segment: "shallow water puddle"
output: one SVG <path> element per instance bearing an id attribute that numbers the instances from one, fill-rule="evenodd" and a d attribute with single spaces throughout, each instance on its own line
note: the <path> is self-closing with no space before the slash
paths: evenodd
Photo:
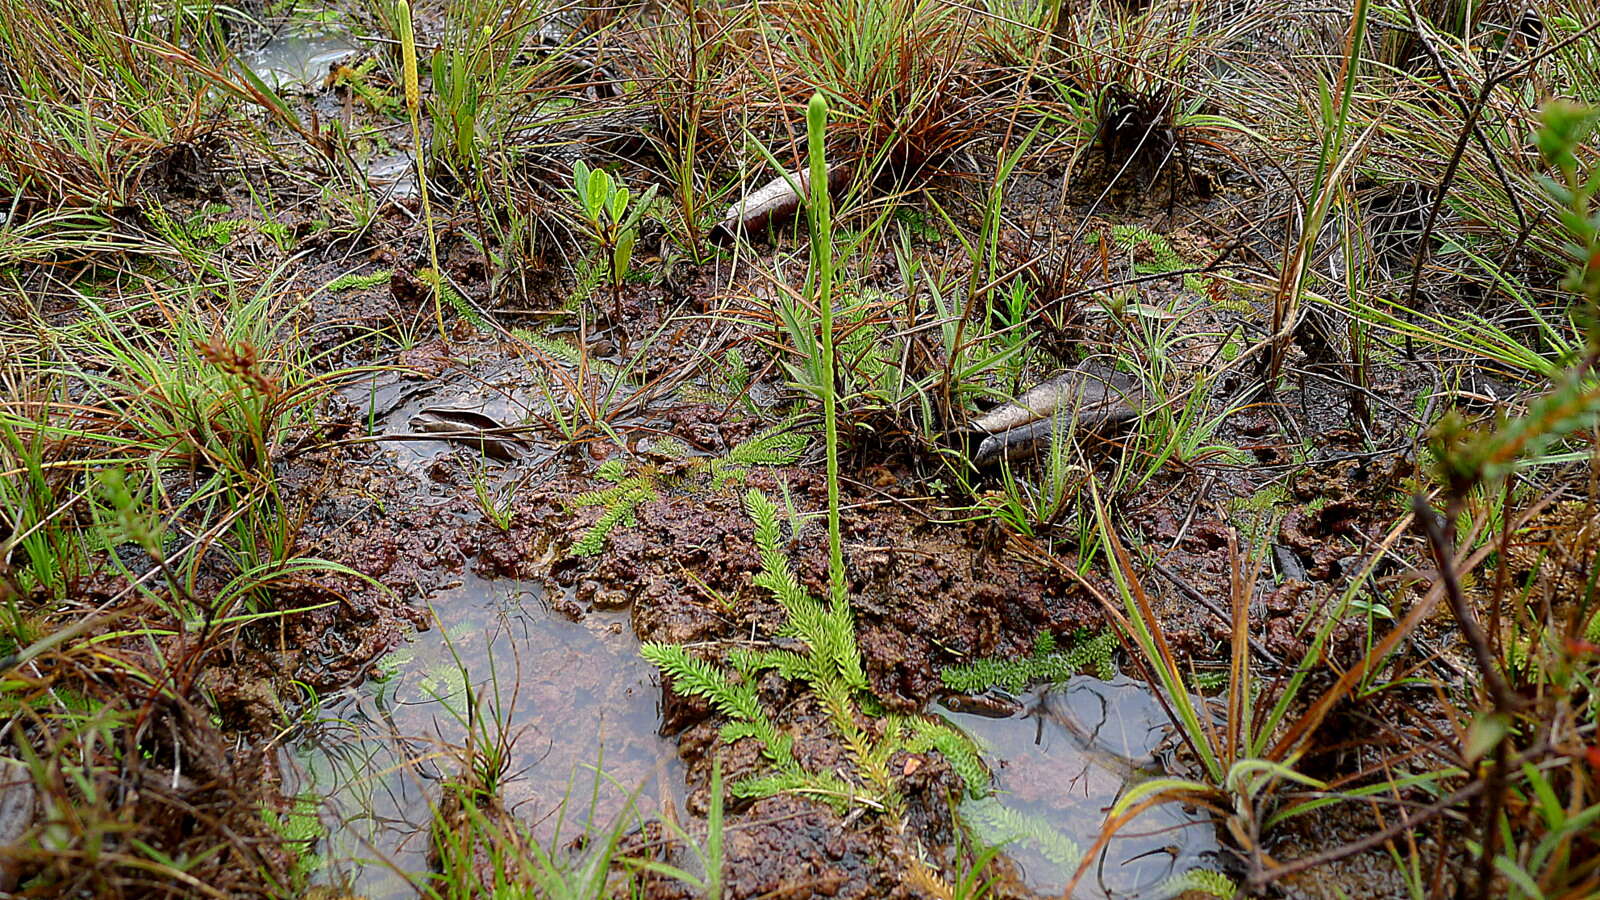
<path id="1" fill-rule="evenodd" d="M 1146 778 L 1165 774 L 1157 761 L 1171 728 L 1167 718 L 1145 684 L 1122 676 L 1110 682 L 1079 675 L 1067 683 L 1024 695 L 1022 713 L 1001 719 L 940 711 L 976 741 L 996 778 L 994 796 L 962 804 L 962 817 L 986 843 L 1005 843 L 1008 856 L 1019 866 L 1029 889 L 1059 896 L 1085 852 L 1094 845 L 1109 808 L 1128 787 Z M 1113 838 L 1077 885 L 1076 898 L 1163 898 L 1182 893 L 1173 880 L 1191 869 L 1215 869 L 1214 855 L 1219 848 L 1208 816 L 1166 803 L 1138 816 Z"/>
<path id="2" fill-rule="evenodd" d="M 531 385 L 525 367 L 514 361 L 501 361 L 474 366 L 471 371 L 453 378 L 419 379 L 397 372 L 381 372 L 340 389 L 339 396 L 350 405 L 371 436 L 384 439 L 387 452 L 398 469 L 420 475 L 429 463 L 452 448 L 451 440 L 431 434 L 422 418 L 429 410 L 462 412 L 510 428 L 503 438 L 526 449 L 528 458 L 547 458 L 549 449 L 540 450 L 531 432 L 522 428 L 526 423 L 543 419 L 550 407 L 542 387 Z M 473 445 L 469 435 L 458 434 L 456 444 Z"/>
<path id="3" fill-rule="evenodd" d="M 501 723 L 513 745 L 503 802 L 547 847 L 580 836 L 589 817 L 602 830 L 620 817 L 649 816 L 669 805 L 677 809 L 684 776 L 674 742 L 657 736 L 659 691 L 653 668 L 641 659 L 624 614 L 593 614 L 576 623 L 550 611 L 543 589 L 526 583 L 487 581 L 469 575 L 459 587 L 437 593 L 430 602 L 440 624 L 383 660 L 386 677 L 323 699 L 321 719 L 289 736 L 284 755 L 285 793 L 315 799 L 328 832 L 317 848 L 316 883 L 346 885 L 358 895 L 374 898 L 414 896 L 414 892 L 396 872 L 426 872 L 432 802 L 438 802 L 441 780 L 461 771 L 449 747 L 463 744 L 470 697 L 479 697 L 478 712 Z"/>
<path id="4" fill-rule="evenodd" d="M 238 56 L 262 81 L 275 90 L 304 89 L 328 76 L 330 64 L 345 58 L 359 49 L 351 38 L 336 34 L 288 31 L 273 37 L 257 49 L 242 51 Z"/>
<path id="5" fill-rule="evenodd" d="M 419 196 L 420 190 L 416 176 L 413 153 L 409 152 L 397 152 L 374 157 L 365 163 L 365 173 L 370 184 L 392 198 L 413 198 Z"/>
<path id="6" fill-rule="evenodd" d="M 549 357 L 495 357 L 492 350 L 487 357 L 441 361 L 442 371 L 426 375 L 403 369 L 377 371 L 344 384 L 335 394 L 370 439 L 383 442 L 385 453 L 396 467 L 427 482 L 429 468 L 446 453 L 461 447 L 507 466 L 507 473 L 522 474 L 552 458 L 565 441 L 561 427 L 577 428 L 589 421 L 589 413 L 577 411 L 573 392 L 581 389 L 591 409 L 613 429 L 644 427 L 658 431 L 664 424 L 650 416 L 661 394 L 638 388 L 622 374 L 620 357 L 595 357 L 580 386 L 577 370 Z"/>

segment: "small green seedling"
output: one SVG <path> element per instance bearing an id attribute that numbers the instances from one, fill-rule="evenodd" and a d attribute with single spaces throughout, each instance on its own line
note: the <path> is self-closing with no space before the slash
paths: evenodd
<path id="1" fill-rule="evenodd" d="M 635 201 L 630 191 L 619 179 L 602 169 L 592 169 L 580 159 L 574 163 L 572 188 L 580 218 L 580 224 L 594 244 L 596 252 L 607 265 L 607 272 L 612 290 L 614 324 L 621 326 L 621 288 L 630 266 L 634 247 L 637 240 L 639 219 L 654 199 L 656 187 L 652 186 Z"/>

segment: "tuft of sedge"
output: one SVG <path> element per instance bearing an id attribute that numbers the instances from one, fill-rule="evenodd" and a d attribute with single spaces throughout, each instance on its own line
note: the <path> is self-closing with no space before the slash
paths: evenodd
<path id="1" fill-rule="evenodd" d="M 259 394 L 269 398 L 279 397 L 279 388 L 274 380 L 261 371 L 257 349 L 249 344 L 242 342 L 236 346 L 231 346 L 219 338 L 213 338 L 207 342 L 197 342 L 197 350 L 205 361 L 221 370 L 246 382 Z"/>

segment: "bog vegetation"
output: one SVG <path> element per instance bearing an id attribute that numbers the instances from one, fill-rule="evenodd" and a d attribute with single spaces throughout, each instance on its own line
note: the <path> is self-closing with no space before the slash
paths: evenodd
<path id="1" fill-rule="evenodd" d="M 313 798 L 284 792 L 277 759 L 297 727 L 333 718 L 321 695 L 369 681 L 464 559 L 515 559 L 524 578 L 615 583 L 641 559 L 673 558 L 669 582 L 707 624 L 683 641 L 659 591 L 626 597 L 699 801 L 588 825 L 584 840 L 549 840 L 512 800 L 523 757 L 500 695 L 470 687 L 419 766 L 436 772 L 424 864 L 399 874 L 408 892 L 432 897 L 767 896 L 824 885 L 852 896 L 1030 896 L 1007 851 L 1030 840 L 1061 870 L 1069 896 L 1095 896 L 1105 848 L 1155 806 L 1203 809 L 1222 852 L 1161 886 L 1162 895 L 1587 898 L 1600 885 L 1600 12 L 1583 0 L 975 0 L 670 0 L 614 5 L 548 0 L 0 0 L 0 888 L 31 896 L 334 897 L 339 878 L 321 855 L 331 821 Z M 989 757 L 934 701 L 998 697 L 1119 671 L 1150 686 L 1171 719 L 1161 767 L 1124 786 L 1084 846 L 1006 804 Z M 764 887 L 740 830 L 765 828 L 772 804 L 874 849 L 870 877 L 782 867 Z M 1033 579 L 1031 594 L 920 595 L 902 570 Z M 448 380 L 518 397 L 517 415 L 406 402 Z M 685 508 L 733 511 L 722 525 L 667 530 Z M 424 439 L 450 448 L 417 470 L 394 453 Z"/>

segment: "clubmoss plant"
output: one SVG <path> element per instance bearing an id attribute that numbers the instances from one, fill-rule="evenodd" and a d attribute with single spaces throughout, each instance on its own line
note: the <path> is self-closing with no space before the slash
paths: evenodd
<path id="1" fill-rule="evenodd" d="M 1170 896 L 1206 896 L 1218 898 L 1222 900 L 1231 900 L 1238 895 L 1238 885 L 1231 879 L 1219 872 L 1205 869 L 1191 869 L 1173 877 L 1163 884 L 1159 893 Z"/>
<path id="2" fill-rule="evenodd" d="M 822 398 L 826 455 L 830 589 L 832 604 L 849 614 L 842 548 L 839 487 L 837 390 L 833 304 L 833 239 L 828 171 L 826 156 L 827 101 L 820 92 L 812 96 L 807 109 L 807 133 L 810 169 L 810 202 L 807 207 L 812 251 L 814 306 L 818 309 L 822 335 L 822 380 L 815 387 Z"/>
<path id="3" fill-rule="evenodd" d="M 338 293 L 351 290 L 363 290 L 374 289 L 388 284 L 392 277 L 392 269 L 380 269 L 373 272 L 364 274 L 349 272 L 335 278 L 324 285 L 323 291 L 329 293 Z"/>
<path id="4" fill-rule="evenodd" d="M 574 556 L 589 557 L 597 555 L 602 551 L 609 536 L 617 527 L 630 527 L 636 523 L 635 512 L 640 505 L 659 496 L 654 477 L 648 472 L 627 476 L 620 460 L 613 459 L 602 465 L 595 475 L 614 483 L 612 487 L 586 492 L 570 500 L 572 507 L 602 506 L 603 510 L 601 515 L 568 551 Z"/>
<path id="5" fill-rule="evenodd" d="M 1112 224 L 1104 230 L 1103 236 L 1111 246 L 1131 260 L 1131 270 L 1134 275 L 1163 274 L 1180 271 L 1188 267 L 1188 263 L 1178 254 L 1167 237 L 1136 224 Z M 1183 276 L 1184 287 L 1201 297 L 1209 293 L 1206 282 L 1200 274 L 1191 272 Z M 1102 238 L 1102 232 L 1096 231 L 1084 235 L 1085 242 L 1096 243 Z"/>
<path id="6" fill-rule="evenodd" d="M 1037 637 L 1032 655 L 1023 659 L 987 658 L 945 668 L 940 673 L 941 682 L 949 689 L 966 693 L 976 693 L 1000 686 L 1013 693 L 1020 692 L 1029 685 L 1042 682 L 1059 683 L 1086 669 L 1091 669 L 1102 679 L 1113 678 L 1116 670 L 1111 656 L 1118 645 L 1115 633 L 1109 630 L 1095 632 L 1080 628 L 1064 651 L 1059 648 L 1054 634 L 1042 630 Z"/>
<path id="7" fill-rule="evenodd" d="M 810 441 L 808 436 L 794 429 L 793 418 L 768 427 L 731 448 L 726 456 L 712 460 L 710 466 L 713 488 L 719 488 L 731 481 L 741 480 L 751 467 L 779 467 L 793 465 L 798 462 Z"/>
<path id="8" fill-rule="evenodd" d="M 290 799 L 288 807 L 281 812 L 271 808 L 263 809 L 262 814 L 267 824 L 283 838 L 284 846 L 293 856 L 294 861 L 290 873 L 295 882 L 294 888 L 303 889 L 307 879 L 325 865 L 326 861 L 314 848 L 328 832 L 319 817 L 319 798 L 313 794 L 302 794 Z"/>
<path id="9" fill-rule="evenodd" d="M 486 325 L 484 318 L 455 288 L 446 277 L 442 277 L 436 268 L 424 268 L 417 271 L 418 280 L 432 288 L 436 299 L 450 306 L 460 318 L 472 324 L 474 328 L 483 329 Z"/>
<path id="10" fill-rule="evenodd" d="M 960 819 L 981 840 L 990 845 L 1019 845 L 1028 847 L 1038 852 L 1063 873 L 1069 873 L 1080 864 L 1083 858 L 1082 848 L 1043 817 L 1019 811 L 1007 805 L 998 797 L 990 796 L 964 802 L 960 809 Z"/>
<path id="11" fill-rule="evenodd" d="M 905 809 L 887 762 L 898 750 L 945 752 L 970 785 L 987 785 L 987 777 L 966 739 L 940 723 L 892 715 L 884 717 L 882 730 L 864 727 L 860 722 L 878 707 L 869 690 L 848 607 L 820 601 L 801 588 L 784 553 L 777 506 L 757 490 L 746 493 L 746 506 L 756 525 L 755 537 L 763 566 L 754 583 L 772 592 L 788 618 L 778 636 L 800 640 L 804 650 L 731 650 L 727 669 L 694 656 L 682 645 L 646 644 L 641 653 L 669 676 L 674 691 L 708 700 L 728 720 L 721 732 L 727 742 L 750 738 L 758 743 L 770 771 L 737 781 L 731 789 L 735 796 L 760 797 L 790 791 L 813 797 L 842 811 L 858 803 L 898 819 Z M 793 754 L 793 737 L 778 727 L 763 707 L 755 689 L 761 673 L 769 670 L 804 684 L 810 697 L 821 707 L 854 765 L 851 782 L 834 770 L 806 770 Z"/>

